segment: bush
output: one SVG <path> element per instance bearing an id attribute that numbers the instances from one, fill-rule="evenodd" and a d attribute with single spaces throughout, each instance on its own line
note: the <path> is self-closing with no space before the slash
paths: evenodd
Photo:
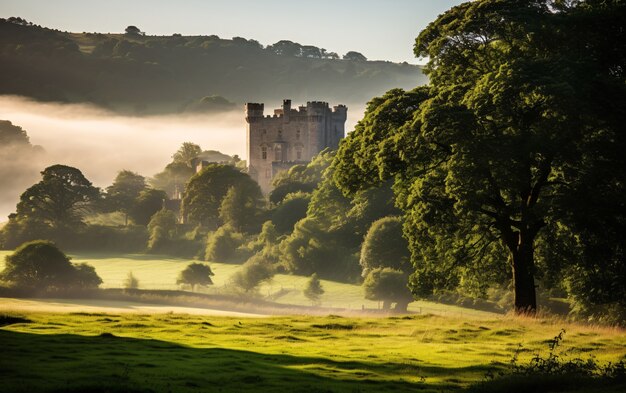
<path id="1" fill-rule="evenodd" d="M 313 274 L 308 281 L 303 292 L 306 297 L 314 304 L 319 304 L 320 298 L 325 292 L 317 275 L 318 274 Z"/>
<path id="2" fill-rule="evenodd" d="M 231 279 L 231 283 L 238 289 L 247 294 L 255 291 L 260 284 L 271 279 L 274 274 L 274 267 L 262 256 L 258 254 L 249 259 L 242 267 L 239 271 L 234 274 Z"/>
<path id="3" fill-rule="evenodd" d="M 395 310 L 405 312 L 409 303 L 413 300 L 412 294 L 408 287 L 408 275 L 401 271 L 389 268 L 378 268 L 370 271 L 365 280 L 363 286 L 365 293 L 365 298 L 371 300 L 383 300 L 383 309 L 389 310 L 392 303 L 396 302 Z"/>
<path id="4" fill-rule="evenodd" d="M 86 264 L 72 265 L 69 258 L 53 243 L 48 241 L 38 240 L 26 243 L 16 249 L 14 253 L 6 257 L 6 266 L 0 275 L 0 279 L 18 288 L 47 291 L 54 290 L 97 288 L 102 282 L 92 266 Z"/>
<path id="5" fill-rule="evenodd" d="M 147 247 L 149 251 L 153 252 L 162 250 L 173 240 L 176 230 L 177 219 L 174 213 L 168 210 L 162 209 L 153 215 L 148 225 L 148 230 L 150 235 Z"/>
<path id="6" fill-rule="evenodd" d="M 246 259 L 242 252 L 237 250 L 244 242 L 244 238 L 243 234 L 237 232 L 231 227 L 226 225 L 219 228 L 214 232 L 208 234 L 205 255 L 205 261 L 228 262 L 241 262 Z"/>

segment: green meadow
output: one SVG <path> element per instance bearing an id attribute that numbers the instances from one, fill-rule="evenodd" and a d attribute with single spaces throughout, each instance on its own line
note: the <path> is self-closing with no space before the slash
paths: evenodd
<path id="1" fill-rule="evenodd" d="M 139 279 L 140 289 L 174 290 L 181 289 L 175 282 L 179 272 L 193 260 L 163 256 L 139 254 L 114 255 L 106 254 L 71 254 L 72 263 L 88 263 L 95 267 L 97 273 L 103 280 L 102 288 L 121 288 L 129 272 Z M 321 280 L 325 293 L 321 299 L 321 306 L 328 308 L 341 308 L 353 310 L 376 309 L 380 306 L 378 302 L 364 299 L 363 291 L 360 285 Z M 269 282 L 260 286 L 259 294 L 267 299 L 277 303 L 301 306 L 310 306 L 311 302 L 304 296 L 302 290 L 309 277 L 279 274 Z M 426 301 L 417 301 L 409 304 L 409 311 L 439 314 L 450 314 L 470 316 L 492 316 L 492 313 Z M 214 275 L 213 277 L 214 285 L 198 291 L 210 294 L 229 293 L 229 278 L 239 269 L 241 265 L 209 262 Z M 10 251 L 0 251 L 0 270 L 4 268 L 4 256 L 9 255 Z"/>
<path id="2" fill-rule="evenodd" d="M 626 336 L 621 329 L 570 324 L 562 321 L 508 317 L 469 319 L 461 317 L 424 315 L 381 318 L 345 318 L 336 316 L 316 317 L 298 316 L 259 318 L 243 318 L 165 314 L 156 315 L 87 313 L 68 314 L 32 313 L 0 317 L 1 377 L 0 392 L 195 392 L 204 391 L 227 392 L 426 392 L 459 391 L 485 380 L 486 375 L 504 369 L 517 351 L 520 363 L 527 362 L 534 354 L 546 352 L 549 341 L 563 328 L 567 333 L 558 354 L 566 358 L 594 356 L 601 363 L 626 359 Z M 559 391 L 574 391 L 582 386 L 587 391 L 621 391 L 626 385 L 601 386 L 594 383 L 580 384 L 571 378 L 562 378 Z M 533 392 L 532 376 L 522 386 Z"/>

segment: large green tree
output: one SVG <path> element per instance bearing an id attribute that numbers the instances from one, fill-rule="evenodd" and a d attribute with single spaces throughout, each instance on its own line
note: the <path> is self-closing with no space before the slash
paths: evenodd
<path id="1" fill-rule="evenodd" d="M 17 206 L 17 219 L 30 219 L 42 222 L 56 228 L 71 225 L 82 222 L 82 217 L 90 208 L 91 204 L 99 198 L 99 190 L 93 186 L 91 182 L 87 180 L 79 169 L 63 165 L 53 165 L 41 172 L 42 180 L 29 188 L 20 196 L 20 200 Z"/>
<path id="2" fill-rule="evenodd" d="M 85 264 L 73 265 L 68 257 L 52 243 L 47 241 L 38 240 L 25 243 L 16 249 L 14 253 L 7 256 L 5 269 L 0 274 L 0 279 L 20 288 L 34 290 L 53 290 L 74 288 L 78 289 L 97 288 L 102 282 L 92 266 Z"/>
<path id="3" fill-rule="evenodd" d="M 120 170 L 111 186 L 107 187 L 106 200 L 110 209 L 123 212 L 125 216 L 125 225 L 128 224 L 129 213 L 134 209 L 135 201 L 139 196 L 141 192 L 146 189 L 146 185 L 145 178 L 138 174 L 128 170 Z"/>
<path id="4" fill-rule="evenodd" d="M 439 288 L 450 288 L 472 281 L 480 291 L 486 283 L 500 280 L 503 274 L 510 274 L 514 287 L 515 309 L 520 312 L 536 310 L 536 274 L 553 270 L 556 258 L 544 258 L 547 249 L 555 246 L 544 239 L 566 240 L 592 228 L 580 224 L 593 219 L 595 207 L 602 207 L 603 218 L 613 215 L 611 233 L 624 226 L 623 196 L 624 188 L 624 132 L 626 94 L 624 74 L 624 3 L 615 1 L 479 0 L 458 5 L 442 15 L 417 36 L 415 55 L 430 58 L 426 68 L 431 84 L 411 91 L 393 90 L 369 103 L 364 119 L 341 146 L 335 165 L 335 180 L 345 193 L 352 193 L 390 178 L 395 180 L 396 203 L 406 212 L 405 234 L 410 244 L 415 271 L 412 277 L 413 293 L 424 296 Z M 594 260 L 599 266 L 624 265 L 619 245 L 604 244 L 604 261 Z M 556 257 L 561 265 L 555 274 L 565 274 L 566 259 L 562 253 Z"/>
<path id="5" fill-rule="evenodd" d="M 229 165 L 210 164 L 189 180 L 182 199 L 181 213 L 187 223 L 198 223 L 210 228 L 216 228 L 220 225 L 219 211 L 222 201 L 232 186 L 240 195 L 242 200 L 253 205 L 258 208 L 263 205 L 263 196 L 257 183 L 246 174 Z"/>

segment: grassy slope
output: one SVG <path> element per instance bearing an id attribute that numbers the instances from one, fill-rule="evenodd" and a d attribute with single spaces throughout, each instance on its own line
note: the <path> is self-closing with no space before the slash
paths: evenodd
<path id="1" fill-rule="evenodd" d="M 150 255 L 129 255 L 115 256 L 99 254 L 81 254 L 71 256 L 74 263 L 86 262 L 94 266 L 98 275 L 104 280 L 102 288 L 121 288 L 125 279 L 130 271 L 138 278 L 142 289 L 180 289 L 175 283 L 177 275 L 192 260 Z M 361 287 L 357 285 L 322 280 L 322 285 L 326 292 L 322 298 L 322 306 L 360 310 L 364 306 L 368 309 L 378 309 L 378 302 L 363 299 L 363 292 Z M 279 274 L 275 276 L 273 280 L 260 288 L 260 294 L 278 303 L 301 305 L 311 305 L 310 301 L 303 295 L 302 290 L 308 278 L 300 276 L 284 275 Z M 443 314 L 448 313 L 477 316 L 489 316 L 494 314 L 485 312 L 447 305 L 423 301 L 411 303 L 408 310 Z M 233 273 L 239 269 L 239 265 L 216 263 L 209 263 L 215 275 L 213 279 L 215 286 L 206 289 L 206 293 L 215 293 L 225 290 Z M 0 251 L 0 271 L 4 266 L 4 256 L 11 253 L 6 251 Z"/>
<path id="2" fill-rule="evenodd" d="M 162 392 L 231 391 L 352 392 L 455 391 L 482 379 L 487 371 L 508 362 L 519 343 L 523 345 L 521 361 L 546 348 L 546 342 L 564 328 L 568 330 L 563 347 L 570 357 L 594 354 L 602 361 L 613 361 L 626 358 L 626 336 L 622 330 L 580 326 L 543 320 L 511 319 L 465 319 L 456 317 L 422 316 L 400 318 L 356 319 L 333 317 L 283 317 L 247 319 L 182 315 L 30 314 L 31 323 L 8 325 L 0 330 L 0 345 L 4 354 L 0 358 L 1 392 L 50 391 L 149 391 Z M 99 336 L 109 332 L 116 337 Z"/>

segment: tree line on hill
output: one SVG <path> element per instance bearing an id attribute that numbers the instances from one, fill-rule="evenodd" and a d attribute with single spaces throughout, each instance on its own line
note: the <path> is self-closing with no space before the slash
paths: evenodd
<path id="1" fill-rule="evenodd" d="M 254 40 L 238 37 L 223 39 L 216 36 L 146 36 L 132 31 L 126 34 L 66 33 L 34 25 L 19 18 L 0 19 L 0 87 L 0 94 L 24 95 L 38 100 L 68 102 L 86 102 L 126 113 L 167 113 L 229 110 L 235 103 L 274 100 L 282 100 L 285 96 L 304 101 L 314 96 L 345 103 L 364 102 L 394 86 L 409 87 L 425 80 L 420 68 L 412 65 L 367 60 L 361 53 L 350 51 L 339 61 L 336 53 L 286 40 L 264 47 Z"/>

